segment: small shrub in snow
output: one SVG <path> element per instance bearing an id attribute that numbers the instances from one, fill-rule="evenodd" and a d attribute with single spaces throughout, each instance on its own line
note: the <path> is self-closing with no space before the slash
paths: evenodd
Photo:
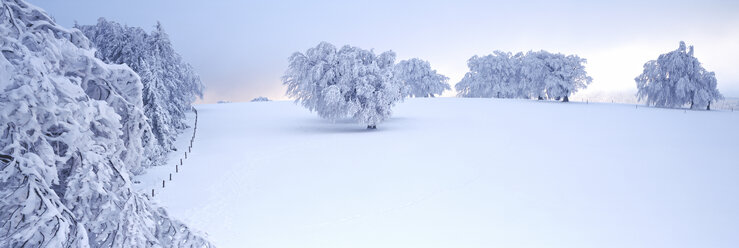
<path id="1" fill-rule="evenodd" d="M 686 49 L 686 45 L 682 40 L 678 49 L 665 54 L 660 55 L 657 60 L 648 61 L 644 66 L 643 73 L 635 78 L 638 90 L 637 94 L 638 100 L 646 100 L 647 105 L 652 105 L 660 107 L 678 107 L 689 104 L 691 109 L 704 107 L 710 111 L 710 103 L 723 99 L 717 88 L 717 82 L 714 72 L 709 72 L 703 68 L 701 64 L 693 54 L 693 45 Z"/>
<path id="2" fill-rule="evenodd" d="M 446 90 L 450 90 L 449 84 L 447 83 L 448 77 L 437 73 L 436 70 L 432 70 L 430 64 L 426 61 L 416 58 L 415 58 L 399 62 L 395 67 L 394 72 L 399 81 L 403 83 L 403 87 L 402 91 L 403 97 L 411 96 L 412 97 L 435 97 L 435 95 L 440 95 Z"/>
<path id="3" fill-rule="evenodd" d="M 266 97 L 261 96 L 256 98 L 255 98 L 250 101 L 252 102 L 264 102 L 271 101 Z"/>
<path id="4" fill-rule="evenodd" d="M 377 55 L 373 52 L 348 45 L 338 49 L 330 43 L 322 42 L 315 47 L 309 49 L 304 53 L 296 52 L 289 59 L 289 66 L 282 79 L 287 88 L 286 94 L 308 109 L 317 112 L 319 116 L 333 120 L 349 117 L 372 128 L 390 116 L 392 106 L 398 101 L 402 99 L 400 92 L 400 84 L 393 74 L 395 55 L 391 50 Z"/>

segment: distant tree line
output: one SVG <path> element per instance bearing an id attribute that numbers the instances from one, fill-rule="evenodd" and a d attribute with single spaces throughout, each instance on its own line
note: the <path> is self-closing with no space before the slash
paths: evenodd
<path id="1" fill-rule="evenodd" d="M 391 51 L 376 54 L 372 51 L 346 45 L 339 49 L 326 41 L 304 53 L 296 52 L 289 59 L 289 66 L 282 79 L 287 88 L 287 95 L 310 110 L 318 113 L 322 117 L 333 120 L 344 118 L 352 118 L 371 129 L 391 115 L 391 106 L 407 97 L 435 97 L 450 89 L 447 77 L 436 72 L 427 61 L 415 58 L 395 63 L 395 53 Z M 571 95 L 586 88 L 592 81 L 585 68 L 587 60 L 576 55 L 566 55 L 542 50 L 516 53 L 497 51 L 485 56 L 473 56 L 468 61 L 469 72 L 455 86 L 458 97 L 546 99 L 568 102 Z M 691 109 L 699 107 L 709 109 L 711 103 L 721 99 L 714 72 L 707 72 L 693 55 L 693 46 L 688 49 L 683 41 L 678 50 L 662 55 L 657 59 L 646 63 L 642 74 L 636 78 L 638 100 L 645 100 L 647 104 L 660 107 L 679 107 L 689 104 Z"/>
<path id="2" fill-rule="evenodd" d="M 449 78 L 434 71 L 427 61 L 415 58 L 395 63 L 395 53 L 391 51 L 376 54 L 372 51 L 350 46 L 345 46 L 339 49 L 327 42 L 322 42 L 318 46 L 309 49 L 304 53 L 296 52 L 289 59 L 289 66 L 282 79 L 287 88 L 287 94 L 309 110 L 317 112 L 319 116 L 332 120 L 351 118 L 371 129 L 390 116 L 392 106 L 406 97 L 434 97 L 451 88 L 448 83 Z M 474 56 L 468 62 L 470 69 L 463 80 L 455 86 L 459 96 L 468 97 L 523 98 L 552 99 L 567 101 L 569 96 L 578 90 L 586 87 L 592 80 L 586 73 L 584 67 L 585 60 L 574 55 L 553 54 L 545 51 L 513 54 L 497 51 L 494 54 L 482 57 Z"/>

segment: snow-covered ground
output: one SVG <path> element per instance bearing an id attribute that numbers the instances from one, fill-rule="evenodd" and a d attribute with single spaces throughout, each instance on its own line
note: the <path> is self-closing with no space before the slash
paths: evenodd
<path id="1" fill-rule="evenodd" d="M 180 151 L 172 154 L 171 166 L 155 168 L 139 178 L 138 188 L 144 191 L 157 190 L 156 198 L 176 217 L 207 233 L 214 243 L 222 247 L 502 247 L 738 247 L 739 240 L 739 111 L 692 111 L 639 107 L 623 104 L 565 103 L 518 100 L 438 98 L 434 99 L 411 99 L 396 106 L 394 116 L 371 131 L 351 122 L 331 123 L 288 101 L 199 105 L 199 126 L 193 149 L 180 172 L 161 190 L 161 179 L 167 178 L 189 143 L 190 129 L 179 140 Z"/>

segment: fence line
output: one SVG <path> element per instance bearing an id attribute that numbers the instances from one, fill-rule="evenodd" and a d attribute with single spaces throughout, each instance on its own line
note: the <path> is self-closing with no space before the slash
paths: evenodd
<path id="1" fill-rule="evenodd" d="M 191 153 L 192 152 L 192 148 L 196 134 L 197 130 L 198 120 L 198 112 L 196 108 L 192 107 L 192 109 L 195 114 L 195 119 L 193 128 L 193 132 L 190 141 L 190 145 L 189 143 L 188 149 L 184 154 L 184 158 L 180 158 L 180 163 L 178 164 L 175 163 L 175 174 L 179 173 L 179 167 L 184 165 L 183 164 L 183 160 L 187 160 L 187 152 Z M 155 197 L 155 189 L 151 189 L 151 197 Z M 173 179 L 172 173 L 169 173 L 169 181 L 172 181 Z M 165 185 L 166 180 L 162 180 L 162 188 L 165 188 L 166 184 Z"/>
<path id="2" fill-rule="evenodd" d="M 632 97 L 619 97 L 615 98 L 611 97 L 583 97 L 579 98 L 580 101 L 588 104 L 591 99 L 595 103 L 606 103 L 631 104 L 635 104 L 640 105 L 643 107 L 649 107 L 643 100 L 639 100 L 634 96 Z M 711 110 L 723 110 L 727 111 L 734 112 L 734 108 L 735 109 L 739 110 L 739 98 L 726 97 L 728 98 L 722 100 L 712 101 L 710 106 Z M 680 106 L 675 109 L 683 109 L 687 106 Z M 694 110 L 702 110 L 698 108 Z M 705 110 L 705 105 L 702 109 Z"/>

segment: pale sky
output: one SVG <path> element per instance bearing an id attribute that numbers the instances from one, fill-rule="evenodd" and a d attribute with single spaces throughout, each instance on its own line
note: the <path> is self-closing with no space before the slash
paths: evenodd
<path id="1" fill-rule="evenodd" d="M 676 49 L 680 40 L 695 46 L 695 54 L 707 70 L 716 72 L 719 90 L 727 97 L 739 97 L 739 1 L 559 1 L 394 1 L 204 1 L 182 0 L 178 1 L 112 0 L 29 0 L 43 8 L 64 26 L 71 27 L 75 21 L 81 24 L 94 24 L 99 17 L 150 30 L 157 20 L 162 22 L 176 49 L 199 73 L 206 86 L 205 98 L 200 102 L 211 103 L 221 100 L 246 101 L 258 96 L 266 96 L 272 99 L 286 99 L 280 79 L 287 66 L 287 58 L 295 51 L 304 51 L 324 40 L 338 46 L 347 44 L 381 52 L 391 50 L 397 52 L 398 60 L 416 57 L 429 61 L 434 69 L 449 77 L 452 88 L 467 72 L 466 60 L 475 55 L 485 55 L 497 50 L 516 52 L 541 49 L 568 54 L 576 54 L 588 60 L 587 71 L 594 81 L 582 95 L 622 94 L 635 92 L 635 79 L 646 61 L 656 59 L 658 55 Z M 454 92 L 448 91 L 445 96 L 453 96 Z"/>

